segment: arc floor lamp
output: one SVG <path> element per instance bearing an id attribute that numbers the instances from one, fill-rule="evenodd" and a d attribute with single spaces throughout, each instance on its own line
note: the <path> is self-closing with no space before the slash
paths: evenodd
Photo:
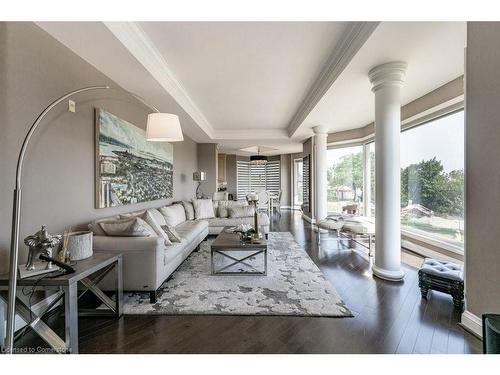
<path id="1" fill-rule="evenodd" d="M 15 317 L 15 310 L 17 279 L 18 256 L 21 215 L 22 183 L 22 169 L 27 147 L 33 135 L 44 118 L 52 109 L 62 102 L 71 97 L 80 93 L 96 90 L 103 90 L 112 89 L 112 87 L 105 85 L 99 86 L 91 86 L 77 89 L 67 93 L 57 99 L 48 105 L 38 116 L 30 128 L 24 139 L 18 158 L 16 173 L 16 180 L 13 201 L 12 228 L 11 239 L 10 260 L 6 336 L 6 352 L 12 354 L 14 341 Z M 166 113 L 162 113 L 155 107 L 145 102 L 143 98 L 131 92 L 126 92 L 130 95 L 154 111 L 148 115 L 147 124 L 146 137 L 148 141 L 165 141 L 174 142 L 183 140 L 182 130 L 177 115 Z"/>

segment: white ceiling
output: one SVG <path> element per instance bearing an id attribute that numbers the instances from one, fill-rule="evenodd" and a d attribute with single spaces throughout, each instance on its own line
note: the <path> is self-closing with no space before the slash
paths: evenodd
<path id="1" fill-rule="evenodd" d="M 290 22 L 277 23 L 251 22 L 244 23 L 222 22 L 165 23 L 143 22 L 138 24 L 146 33 L 165 59 L 174 76 L 178 79 L 210 123 L 214 129 L 285 129 L 291 118 L 331 52 L 344 32 L 347 23 L 343 22 L 294 23 Z"/>
<path id="2" fill-rule="evenodd" d="M 374 99 L 367 73 L 372 67 L 386 62 L 400 60 L 409 63 L 404 86 L 401 91 L 402 105 L 406 104 L 464 74 L 464 48 L 466 44 L 466 22 L 383 22 L 377 28 L 340 76 L 333 84 L 325 95 L 307 117 L 294 137 L 303 138 L 312 132 L 309 128 L 319 125 L 326 126 L 330 132 L 334 132 L 361 127 L 374 121 Z"/>
<path id="3" fill-rule="evenodd" d="M 463 48 L 465 44 L 465 23 L 381 23 L 320 100 L 290 138 L 291 120 L 331 58 L 348 39 L 346 30 L 354 23 L 340 22 L 304 23 L 196 23 L 174 22 L 132 23 L 43 23 L 37 24 L 123 87 L 142 96 L 161 110 L 179 114 L 184 133 L 198 142 L 217 142 L 221 151 L 242 153 L 239 149 L 257 145 L 275 148 L 269 155 L 302 151 L 301 141 L 311 134 L 311 126 L 324 125 L 333 132 L 363 126 L 373 120 L 373 96 L 367 76 L 369 69 L 375 65 L 392 60 L 403 60 L 409 63 L 407 81 L 401 94 L 404 104 L 463 74 Z"/>

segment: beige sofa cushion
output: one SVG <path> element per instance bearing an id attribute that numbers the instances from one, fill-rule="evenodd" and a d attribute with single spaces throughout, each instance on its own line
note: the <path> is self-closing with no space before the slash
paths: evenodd
<path id="1" fill-rule="evenodd" d="M 253 225 L 254 221 L 254 217 L 252 215 L 251 217 L 235 218 L 215 218 L 207 219 L 209 227 L 219 227 L 232 226 L 236 226 L 240 224 L 248 224 Z M 259 213 L 258 216 L 259 222 L 259 226 L 269 226 L 270 222 L 269 221 L 269 217 L 264 213 Z"/>
<path id="2" fill-rule="evenodd" d="M 178 225 L 175 229 L 182 239 L 184 239 L 189 242 L 195 239 L 196 236 L 206 228 L 208 227 L 208 222 L 205 220 L 194 220 L 192 221 L 186 221 Z"/>
<path id="3" fill-rule="evenodd" d="M 148 223 L 154 231 L 156 235 L 163 238 L 165 242 L 165 245 L 171 245 L 171 242 L 167 234 L 162 230 L 161 226 L 166 224 L 164 216 L 156 209 L 147 209 L 149 210 L 138 211 L 131 213 L 123 214 L 119 216 L 122 218 L 139 217 Z"/>
<path id="4" fill-rule="evenodd" d="M 107 236 L 106 235 L 106 234 L 100 226 L 99 223 L 104 222 L 115 221 L 120 219 L 120 215 L 116 215 L 114 216 L 95 220 L 88 224 L 88 229 L 95 235 Z"/>
<path id="5" fill-rule="evenodd" d="M 194 198 L 193 203 L 195 214 L 196 219 L 207 219 L 215 217 L 214 212 L 214 205 L 211 199 L 195 199 Z"/>
<path id="6" fill-rule="evenodd" d="M 226 218 L 230 215 L 228 211 L 229 207 L 235 207 L 248 206 L 248 205 L 247 201 L 238 201 L 222 200 L 218 202 L 217 217 Z"/>
<path id="7" fill-rule="evenodd" d="M 161 227 L 165 233 L 166 233 L 170 241 L 173 243 L 177 242 L 181 242 L 182 240 L 181 236 L 179 234 L 175 229 L 175 228 L 169 225 L 163 225 Z"/>
<path id="8" fill-rule="evenodd" d="M 105 233 L 109 236 L 132 237 L 145 237 L 154 236 L 155 232 L 151 226 L 142 219 L 138 217 L 134 217 L 129 219 L 121 219 L 116 221 L 100 222 L 99 225 Z"/>
<path id="9" fill-rule="evenodd" d="M 182 204 L 174 204 L 170 206 L 161 207 L 160 210 L 161 213 L 164 217 L 167 225 L 174 227 L 183 222 L 186 221 L 186 215 L 184 207 Z"/>
<path id="10" fill-rule="evenodd" d="M 186 217 L 186 220 L 194 220 L 195 218 L 195 214 L 194 210 L 193 203 L 188 201 L 182 201 L 182 204 L 184 208 Z"/>
<path id="11" fill-rule="evenodd" d="M 236 218 L 253 217 L 255 212 L 255 210 L 253 206 L 238 206 L 234 207 L 229 207 L 228 210 L 228 214 L 229 218 Z"/>

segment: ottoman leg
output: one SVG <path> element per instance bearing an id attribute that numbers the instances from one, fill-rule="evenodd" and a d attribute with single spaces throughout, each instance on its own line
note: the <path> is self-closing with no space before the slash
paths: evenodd
<path id="1" fill-rule="evenodd" d="M 427 299 L 429 290 L 430 288 L 430 284 L 423 273 L 421 272 L 419 272 L 419 286 L 421 293 L 422 298 Z"/>
<path id="2" fill-rule="evenodd" d="M 463 283 L 456 283 L 453 287 L 451 293 L 450 292 L 451 296 L 452 294 L 454 306 L 458 309 L 462 310 L 463 308 L 464 294 L 463 288 L 464 290 Z"/>
<path id="3" fill-rule="evenodd" d="M 427 299 L 428 295 L 429 289 L 425 287 L 421 287 L 420 290 L 421 290 L 421 294 L 422 298 Z"/>

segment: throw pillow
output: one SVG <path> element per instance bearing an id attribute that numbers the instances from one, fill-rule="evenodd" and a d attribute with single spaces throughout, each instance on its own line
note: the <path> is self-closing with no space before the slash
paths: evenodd
<path id="1" fill-rule="evenodd" d="M 247 201 L 242 200 L 240 201 L 220 200 L 218 206 L 217 216 L 221 218 L 226 218 L 229 216 L 228 209 L 230 207 L 237 207 L 246 206 L 248 205 Z"/>
<path id="2" fill-rule="evenodd" d="M 171 226 L 167 225 L 162 225 L 161 227 L 168 237 L 171 242 L 181 242 L 181 238 L 177 231 Z"/>
<path id="3" fill-rule="evenodd" d="M 104 232 L 109 236 L 116 236 L 139 237 L 147 237 L 151 236 L 155 234 L 154 229 L 141 218 L 132 218 L 130 219 L 126 219 L 120 220 L 113 222 L 103 222 L 99 223 Z"/>
<path id="4" fill-rule="evenodd" d="M 186 201 L 182 201 L 182 204 L 184 208 L 186 217 L 186 220 L 193 220 L 195 219 L 195 215 L 194 208 L 192 202 Z"/>
<path id="5" fill-rule="evenodd" d="M 214 212 L 213 203 L 211 199 L 194 199 L 193 201 L 193 205 L 196 219 L 206 219 L 213 218 L 215 217 Z"/>
<path id="6" fill-rule="evenodd" d="M 163 237 L 165 245 L 171 245 L 172 243 L 166 233 L 162 230 L 161 225 L 166 225 L 164 218 L 159 212 L 158 210 L 154 209 L 148 209 L 145 213 L 142 218 L 152 227 L 157 236 Z"/>
<path id="7" fill-rule="evenodd" d="M 116 216 L 99 219 L 95 220 L 88 224 L 88 227 L 89 231 L 93 232 L 94 235 L 106 236 L 106 234 L 102 229 L 99 224 L 99 223 L 104 222 L 112 222 L 116 221 L 120 219 L 120 215 L 116 215 Z"/>
<path id="8" fill-rule="evenodd" d="M 159 210 L 164 217 L 167 225 L 176 226 L 182 222 L 186 221 L 186 217 L 185 210 L 182 204 L 175 204 L 169 206 L 161 207 Z"/>
<path id="9" fill-rule="evenodd" d="M 146 211 L 144 210 L 140 210 L 142 211 L 137 211 L 129 213 L 121 214 L 120 213 L 120 217 L 121 219 L 137 217 L 142 217 Z"/>
<path id="10" fill-rule="evenodd" d="M 254 216 L 255 211 L 253 206 L 238 206 L 234 207 L 229 207 L 228 209 L 229 217 L 232 218 L 241 218 L 250 217 Z"/>

